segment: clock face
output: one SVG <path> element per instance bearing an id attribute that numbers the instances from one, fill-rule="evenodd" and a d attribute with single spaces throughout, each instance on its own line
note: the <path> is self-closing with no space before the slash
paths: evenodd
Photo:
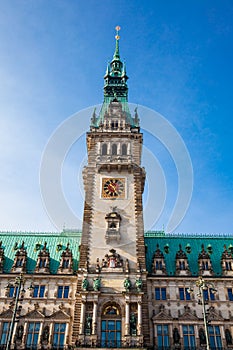
<path id="1" fill-rule="evenodd" d="M 125 179 L 123 178 L 103 178 L 102 181 L 102 197 L 105 198 L 111 199 L 118 198 L 125 198 Z"/>

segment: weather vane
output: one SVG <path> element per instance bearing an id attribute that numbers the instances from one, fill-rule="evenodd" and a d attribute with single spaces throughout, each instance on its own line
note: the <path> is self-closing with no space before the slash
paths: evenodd
<path id="1" fill-rule="evenodd" d="M 116 26 L 115 28 L 116 30 L 116 34 L 115 39 L 118 40 L 120 39 L 119 32 L 121 28 L 120 26 Z"/>

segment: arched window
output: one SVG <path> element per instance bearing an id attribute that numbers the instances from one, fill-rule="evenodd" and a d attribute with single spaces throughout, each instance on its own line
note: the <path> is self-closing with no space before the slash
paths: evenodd
<path id="1" fill-rule="evenodd" d="M 112 155 L 117 155 L 117 146 L 118 145 L 114 144 L 112 146 Z"/>
<path id="2" fill-rule="evenodd" d="M 179 261 L 179 266 L 180 270 L 185 270 L 185 265 L 184 261 Z"/>
<path id="3" fill-rule="evenodd" d="M 155 266 L 156 270 L 162 270 L 162 262 L 160 261 L 156 261 L 156 262 Z"/>
<path id="4" fill-rule="evenodd" d="M 107 155 L 107 144 L 103 144 L 102 147 L 102 155 Z"/>
<path id="5" fill-rule="evenodd" d="M 127 155 L 127 148 L 126 144 L 123 144 L 122 147 L 122 155 Z"/>

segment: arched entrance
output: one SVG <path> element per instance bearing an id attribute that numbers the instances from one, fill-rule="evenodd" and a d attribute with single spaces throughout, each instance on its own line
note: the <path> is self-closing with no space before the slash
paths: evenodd
<path id="1" fill-rule="evenodd" d="M 101 325 L 101 347 L 121 347 L 121 327 L 122 329 L 121 320 L 121 311 L 119 306 L 115 303 L 109 303 L 104 306 L 102 314 Z"/>

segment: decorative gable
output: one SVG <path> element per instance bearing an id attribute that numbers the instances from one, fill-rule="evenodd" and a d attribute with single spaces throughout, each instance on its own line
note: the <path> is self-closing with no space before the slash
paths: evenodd
<path id="1" fill-rule="evenodd" d="M 226 276 L 233 276 L 233 260 L 232 253 L 233 247 L 230 245 L 227 250 L 227 248 L 225 244 L 224 246 L 224 250 L 221 257 L 221 260 L 222 274 Z"/>
<path id="2" fill-rule="evenodd" d="M 195 310 L 191 310 L 189 306 L 185 305 L 187 306 L 184 306 L 184 310 L 183 314 L 179 316 L 179 320 L 195 321 L 199 320 L 197 316 L 196 315 Z"/>
<path id="3" fill-rule="evenodd" d="M 48 318 L 55 320 L 60 320 L 65 321 L 63 320 L 68 320 L 70 319 L 70 315 L 68 315 L 65 311 L 61 310 L 55 312 Z"/>
<path id="4" fill-rule="evenodd" d="M 10 309 L 8 309 L 4 311 L 0 314 L 1 319 L 12 319 L 13 311 Z"/>
<path id="5" fill-rule="evenodd" d="M 33 310 L 29 312 L 25 315 L 22 317 L 26 319 L 31 319 L 35 320 L 33 319 L 38 320 L 36 319 L 42 320 L 40 319 L 45 317 L 44 314 L 37 309 L 36 308 L 35 306 L 35 310 Z"/>
<path id="6" fill-rule="evenodd" d="M 159 247 L 159 244 L 157 244 L 157 248 L 154 254 L 152 264 L 152 272 L 157 275 L 165 275 L 167 274 L 166 269 L 165 261 L 164 256 L 162 252 Z"/>
<path id="7" fill-rule="evenodd" d="M 44 273 L 49 274 L 50 272 L 50 266 L 49 268 L 50 262 L 50 254 L 48 249 L 47 248 L 47 242 L 45 242 L 43 247 L 40 251 L 38 255 L 37 262 L 35 269 L 35 273 Z M 41 246 L 37 242 L 35 250 L 36 249 L 38 248 L 38 245 Z M 40 249 L 40 246 L 39 248 Z"/>
<path id="8" fill-rule="evenodd" d="M 173 321 L 173 319 L 170 313 L 170 311 L 167 312 L 164 305 L 160 305 L 159 311 L 157 315 L 156 313 L 152 318 L 152 320 L 155 324 L 156 321 L 160 321 L 159 322 L 163 320 L 166 321 Z"/>
<path id="9" fill-rule="evenodd" d="M 190 271 L 189 267 L 188 260 L 186 253 L 182 250 L 182 247 L 180 243 L 179 246 L 179 251 L 177 251 L 176 256 L 176 275 L 190 275 Z"/>
<path id="10" fill-rule="evenodd" d="M 69 243 L 67 243 L 67 247 L 66 248 L 62 253 L 60 261 L 60 264 L 57 273 L 70 274 L 74 273 L 73 272 L 73 259 L 72 252 L 69 247 Z"/>
<path id="11" fill-rule="evenodd" d="M 213 271 L 210 257 L 209 254 L 213 251 L 209 249 L 208 248 L 209 252 L 206 252 L 204 248 L 204 244 L 202 244 L 202 249 L 201 253 L 199 253 L 198 261 L 199 271 L 200 275 L 205 276 L 212 275 Z"/>
<path id="12" fill-rule="evenodd" d="M 16 252 L 14 261 L 13 265 L 11 269 L 11 272 L 17 273 L 21 273 L 26 272 L 27 253 L 26 249 L 24 245 L 25 244 L 23 240 L 21 247 L 19 249 L 18 247 L 18 243 L 15 244 L 16 249 L 18 248 L 17 252 Z"/>

